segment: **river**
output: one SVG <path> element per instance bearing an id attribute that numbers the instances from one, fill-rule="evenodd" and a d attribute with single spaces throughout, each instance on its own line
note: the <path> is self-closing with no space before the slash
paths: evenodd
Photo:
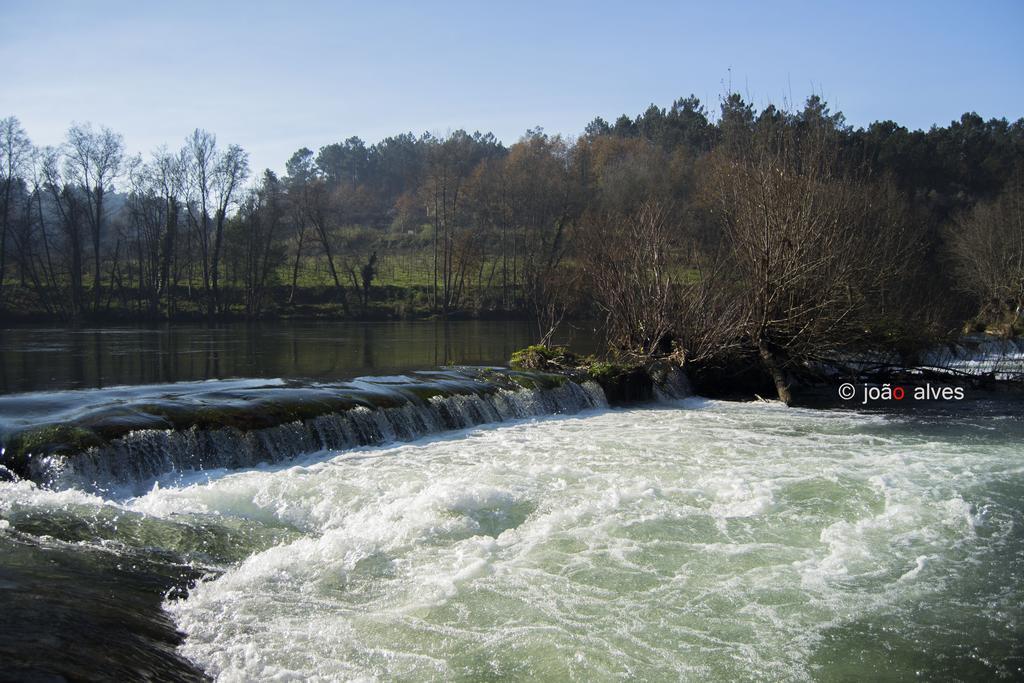
<path id="1" fill-rule="evenodd" d="M 345 379 L 362 375 L 387 375 L 410 369 L 433 368 L 454 363 L 466 365 L 504 365 L 513 351 L 535 342 L 537 335 L 534 324 L 523 321 L 474 321 L 331 322 L 289 321 L 258 324 L 239 323 L 211 325 L 187 324 L 84 328 L 34 326 L 0 327 L 0 393 L 86 388 L 230 378 L 290 378 Z M 587 354 L 597 349 L 594 323 L 567 324 L 555 340 Z"/>
<path id="2" fill-rule="evenodd" d="M 161 675 L 229 680 L 813 680 L 1021 678 L 1024 668 L 1024 404 L 1019 397 L 970 396 L 956 404 L 934 403 L 915 411 L 816 410 L 685 397 L 629 408 L 609 408 L 587 387 L 433 396 L 430 407 L 466 416 L 460 424 L 342 449 L 323 449 L 271 463 L 180 471 L 145 481 L 142 490 L 45 489 L 30 481 L 0 482 L 0 600 L 6 601 L 0 650 L 9 672 L 46 672 L 72 677 Z M 112 401 L 110 389 L 55 392 Z"/>

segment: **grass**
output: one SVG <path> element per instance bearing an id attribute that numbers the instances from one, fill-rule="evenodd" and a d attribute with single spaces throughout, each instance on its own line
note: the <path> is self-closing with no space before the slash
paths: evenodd
<path id="1" fill-rule="evenodd" d="M 339 279 L 349 303 L 349 314 L 373 318 L 415 318 L 431 316 L 434 284 L 432 245 L 407 235 L 384 243 L 364 238 L 365 229 L 352 227 L 346 241 L 358 245 L 358 251 L 339 254 L 335 261 Z M 285 258 L 270 275 L 263 314 L 270 317 L 342 318 L 345 312 L 326 259 L 322 254 L 311 253 L 300 258 L 294 297 L 292 291 L 294 261 Z M 457 313 L 470 315 L 496 309 L 501 301 L 501 260 L 493 254 L 483 264 L 483 287 L 478 286 L 480 271 L 477 267 L 467 277 Z M 55 317 L 47 314 L 36 293 L 30 288 L 21 287 L 12 268 L 3 289 L 0 312 L 13 319 L 48 320 Z M 195 262 L 179 281 L 175 299 L 176 317 L 186 319 L 201 318 L 206 315 L 205 297 L 200 266 Z M 150 318 L 148 303 L 137 301 L 144 295 L 128 287 L 126 303 L 118 293 L 111 294 L 109 282 L 105 282 L 101 318 L 121 320 Z M 360 269 L 374 249 L 378 249 L 377 272 L 372 284 L 368 310 L 364 313 L 354 290 L 349 268 Z M 225 261 L 221 283 L 231 314 L 245 316 L 241 284 L 234 281 L 234 265 Z M 92 310 L 92 281 L 86 272 L 83 284 L 83 300 L 86 310 Z M 682 268 L 678 275 L 679 282 L 694 282 L 700 277 L 696 269 Z M 316 242 L 307 242 L 304 249 L 316 252 Z M 486 282 L 493 269 L 493 279 L 488 289 Z M 66 278 L 60 283 L 65 292 L 68 285 Z M 566 267 L 576 267 L 575 262 L 567 261 Z"/>

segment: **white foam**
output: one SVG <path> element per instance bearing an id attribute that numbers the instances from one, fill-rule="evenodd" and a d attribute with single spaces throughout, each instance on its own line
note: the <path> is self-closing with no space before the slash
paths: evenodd
<path id="1" fill-rule="evenodd" d="M 1005 472 L 1014 447 L 972 445 L 877 432 L 887 424 L 884 418 L 689 400 L 676 407 L 599 413 L 581 417 L 521 422 L 383 448 L 367 448 L 291 467 L 240 472 L 179 488 L 158 488 L 129 503 L 131 509 L 161 516 L 198 511 L 291 526 L 304 532 L 303 538 L 259 552 L 167 608 L 188 636 L 183 652 L 224 680 L 275 678 L 352 679 L 513 677 L 518 678 L 806 678 L 813 675 L 809 659 L 825 630 L 904 601 L 921 601 L 942 587 L 941 576 L 985 540 L 976 533 L 977 516 L 958 487 L 978 483 L 962 472 Z"/>
<path id="2" fill-rule="evenodd" d="M 926 564 L 930 557 L 926 555 L 921 555 L 915 559 L 915 566 L 904 574 L 900 576 L 899 581 L 909 581 L 915 579 L 925 567 Z"/>
<path id="3" fill-rule="evenodd" d="M 162 483 L 136 499 L 118 503 L 77 491 L 48 491 L 28 482 L 0 483 L 0 528 L 17 527 L 23 511 L 60 509 L 88 516 L 105 507 L 172 521 L 197 513 L 296 529 L 283 543 L 253 554 L 167 608 L 187 636 L 183 652 L 223 680 L 281 679 L 384 680 L 396 678 L 808 678 L 816 674 L 810 659 L 827 630 L 928 601 L 993 542 L 993 504 L 977 509 L 976 492 L 987 481 L 1020 480 L 1018 443 L 902 432 L 882 417 L 687 400 L 678 407 L 608 411 L 571 418 L 528 420 L 391 446 L 313 455 L 294 464 L 198 475 L 178 486 Z M 1013 605 L 992 615 L 1013 618 Z"/>

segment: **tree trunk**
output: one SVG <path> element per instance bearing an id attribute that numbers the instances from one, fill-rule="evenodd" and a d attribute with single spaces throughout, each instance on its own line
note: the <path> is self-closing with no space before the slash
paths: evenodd
<path id="1" fill-rule="evenodd" d="M 293 303 L 297 287 L 297 281 L 299 272 L 300 262 L 304 238 L 305 236 L 305 231 L 304 229 L 299 233 L 298 240 L 292 272 L 291 284 L 291 288 L 288 300 L 289 306 Z"/>
<path id="2" fill-rule="evenodd" d="M 104 192 L 102 187 L 95 188 L 95 215 L 92 233 L 92 237 L 94 254 L 94 279 L 93 286 L 94 302 L 93 309 L 95 313 L 98 313 L 101 305 L 101 258 L 100 251 L 102 224 L 102 211 Z"/>
<path id="3" fill-rule="evenodd" d="M 760 356 L 765 367 L 770 374 L 774 382 L 779 400 L 788 406 L 791 402 L 792 398 L 787 380 L 778 355 L 767 346 L 764 342 L 760 342 L 758 346 Z"/>
<path id="4" fill-rule="evenodd" d="M 215 217 L 215 232 L 214 245 L 211 263 L 211 295 L 209 307 L 209 315 L 213 317 L 221 312 L 221 307 L 219 283 L 219 272 L 223 239 L 224 227 L 226 216 L 226 209 L 219 208 Z"/>
<path id="5" fill-rule="evenodd" d="M 0 301 L 2 301 L 3 295 L 3 290 L 6 274 L 6 263 L 7 251 L 6 247 L 10 210 L 10 202 L 12 191 L 13 177 L 9 176 L 5 184 L 5 188 L 3 202 L 3 207 L 2 224 L 0 224 Z"/>

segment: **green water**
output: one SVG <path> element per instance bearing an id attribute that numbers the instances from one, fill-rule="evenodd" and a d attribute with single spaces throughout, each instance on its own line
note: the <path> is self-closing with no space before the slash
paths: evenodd
<path id="1" fill-rule="evenodd" d="M 450 364 L 475 365 L 505 365 L 513 351 L 535 342 L 538 336 L 534 324 L 524 321 L 474 321 L 447 322 L 280 322 L 210 325 L 188 324 L 96 328 L 28 327 L 0 328 L 0 393 L 86 388 L 230 378 L 313 378 L 318 380 L 345 379 L 362 375 L 385 375 L 406 370 L 434 368 Z M 557 340 L 588 354 L 596 348 L 592 323 L 565 324 Z"/>
<path id="2" fill-rule="evenodd" d="M 30 533 L 130 550 L 161 548 L 210 572 L 186 597 L 170 593 L 163 606 L 186 636 L 179 653 L 221 680 L 826 680 L 1010 679 L 1024 676 L 1024 425 L 1018 403 L 973 403 L 942 414 L 896 416 L 695 400 L 634 410 L 608 410 L 480 428 L 401 445 L 311 456 L 294 464 L 207 475 L 119 503 L 72 491 L 45 493 L 25 483 L 0 485 L 1 534 Z"/>

